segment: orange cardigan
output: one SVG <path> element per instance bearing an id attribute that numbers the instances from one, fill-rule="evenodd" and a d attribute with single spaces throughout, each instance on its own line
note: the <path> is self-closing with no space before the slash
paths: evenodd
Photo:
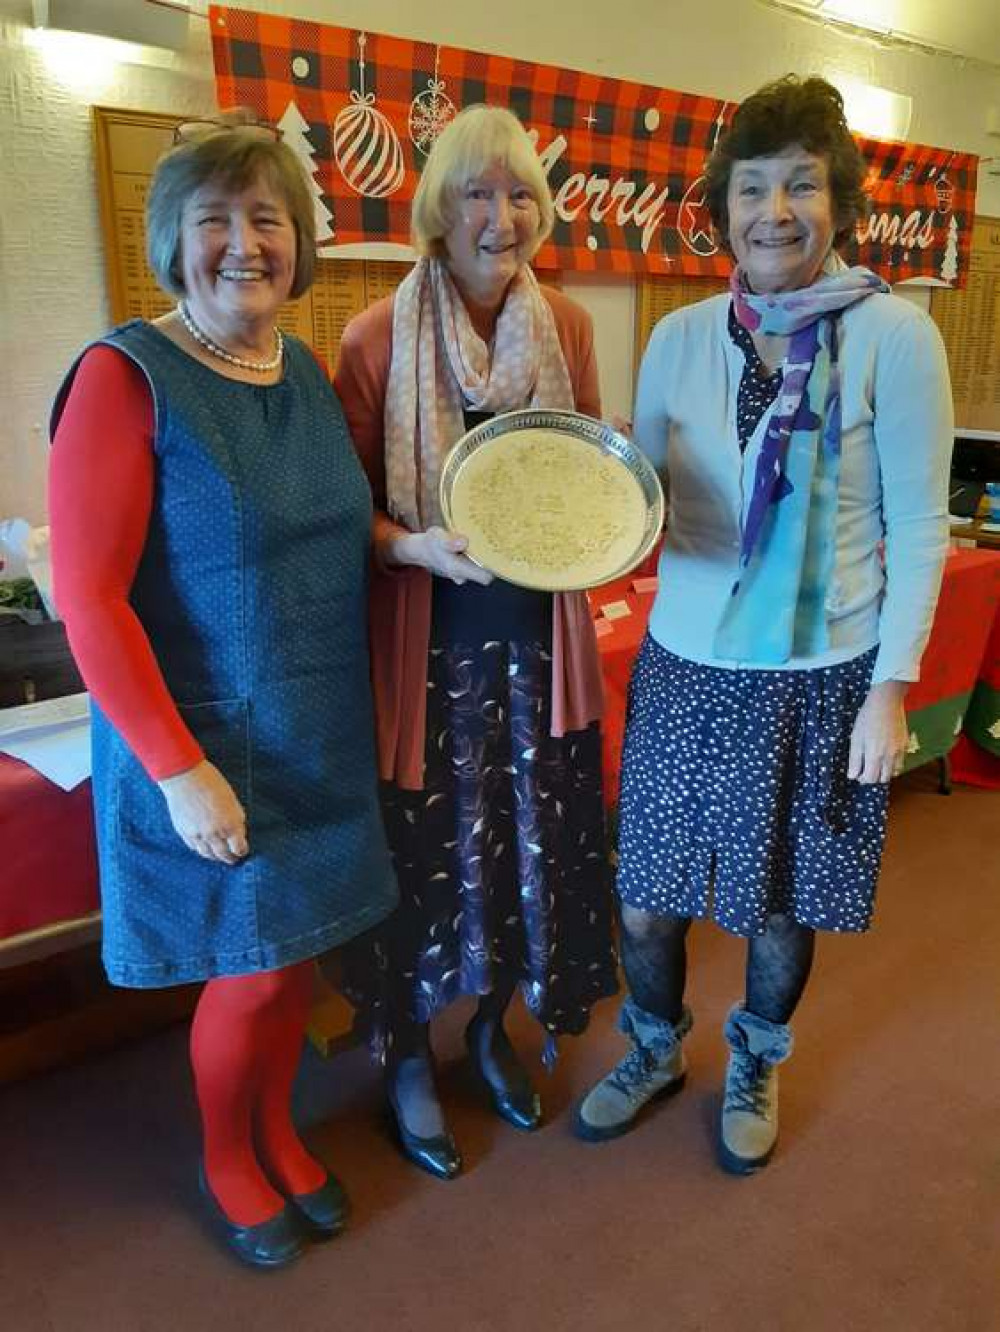
<path id="1" fill-rule="evenodd" d="M 390 295 L 350 321 L 343 334 L 334 384 L 374 496 L 373 559 L 370 605 L 370 643 L 380 779 L 414 790 L 422 788 L 426 722 L 426 688 L 431 619 L 432 576 L 425 570 L 410 566 L 389 566 L 383 555 L 389 543 L 405 530 L 386 513 L 384 442 L 384 406 L 392 349 L 392 299 Z M 603 692 L 596 637 L 585 593 L 567 593 L 554 596 L 551 733 L 557 737 L 584 727 L 603 714 Z M 581 307 L 557 291 L 541 288 L 550 305 L 569 372 L 577 410 L 599 419 L 601 411 L 591 318 Z"/>

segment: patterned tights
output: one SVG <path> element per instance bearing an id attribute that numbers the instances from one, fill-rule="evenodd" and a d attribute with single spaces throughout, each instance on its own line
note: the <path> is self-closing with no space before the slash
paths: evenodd
<path id="1" fill-rule="evenodd" d="M 640 1007 L 675 1024 L 681 1016 L 687 969 L 686 938 L 692 921 L 688 918 L 654 915 L 624 905 L 622 912 L 621 944 L 624 967 L 632 997 Z M 749 1011 L 774 1023 L 788 1023 L 801 997 L 811 971 L 815 945 L 815 932 L 783 913 L 769 915 L 765 932 L 749 939 L 746 970 L 746 1006 Z"/>

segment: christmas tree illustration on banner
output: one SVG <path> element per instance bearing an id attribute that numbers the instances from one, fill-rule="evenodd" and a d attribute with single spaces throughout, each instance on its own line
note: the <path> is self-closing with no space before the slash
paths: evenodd
<path id="1" fill-rule="evenodd" d="M 949 222 L 945 252 L 940 272 L 943 279 L 949 283 L 954 283 L 958 275 L 958 227 L 955 214 L 951 213 Z"/>
<path id="2" fill-rule="evenodd" d="M 405 179 L 405 172 L 402 147 L 395 129 L 385 115 L 374 106 L 375 93 L 365 91 L 365 49 L 368 36 L 363 32 L 358 35 L 360 76 L 360 90 L 351 90 L 349 104 L 339 111 L 333 124 L 333 146 L 335 161 L 349 187 L 356 193 L 369 198 L 385 198 L 399 189 Z"/>
<path id="3" fill-rule="evenodd" d="M 413 98 L 409 111 L 408 126 L 411 140 L 416 148 L 426 156 L 443 130 L 456 114 L 456 108 L 445 92 L 446 85 L 439 77 L 440 45 L 436 49 L 434 75 L 428 81 L 428 87 Z"/>
<path id="4" fill-rule="evenodd" d="M 333 215 L 324 198 L 323 192 L 317 179 L 317 163 L 313 160 L 317 150 L 311 145 L 309 138 L 310 127 L 293 101 L 290 101 L 281 119 L 278 123 L 283 135 L 283 140 L 299 157 L 306 171 L 314 198 L 316 237 L 317 242 L 328 240 L 334 236 Z"/>

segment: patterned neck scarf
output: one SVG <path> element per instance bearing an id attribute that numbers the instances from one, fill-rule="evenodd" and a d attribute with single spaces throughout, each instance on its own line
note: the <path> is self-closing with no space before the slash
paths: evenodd
<path id="1" fill-rule="evenodd" d="M 497 319 L 491 346 L 477 334 L 457 288 L 440 259 L 421 258 L 399 287 L 394 298 L 392 355 L 384 411 L 387 505 L 393 517 L 413 532 L 441 522 L 438 493 L 441 465 L 449 450 L 465 432 L 464 410 L 494 413 L 530 406 L 573 410 L 573 390 L 552 312 L 530 268 L 523 266 L 511 282 Z"/>
<path id="2" fill-rule="evenodd" d="M 824 652 L 829 646 L 825 606 L 834 561 L 841 444 L 841 412 L 837 317 L 841 311 L 889 286 L 862 266 L 849 269 L 835 258 L 816 282 L 801 290 L 758 296 L 749 291 L 741 268 L 734 270 L 729 283 L 737 320 L 751 332 L 790 337 L 779 395 L 771 408 L 743 524 L 738 576 L 715 634 L 716 655 L 766 665 Z"/>

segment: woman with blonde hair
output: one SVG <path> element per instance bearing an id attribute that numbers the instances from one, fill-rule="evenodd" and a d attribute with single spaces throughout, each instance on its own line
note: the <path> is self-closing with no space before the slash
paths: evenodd
<path id="1" fill-rule="evenodd" d="M 591 321 L 574 301 L 539 285 L 528 264 L 554 225 L 553 201 L 531 140 L 510 111 L 481 106 L 464 109 L 442 134 L 428 158 L 413 204 L 413 234 L 421 257 L 398 291 L 351 322 L 344 335 L 335 383 L 376 499 L 371 629 L 378 751 L 386 824 L 403 896 L 400 910 L 365 948 L 352 950 L 347 985 L 373 1020 L 386 1066 L 387 1091 L 404 1152 L 420 1166 L 447 1179 L 462 1166 L 437 1099 L 428 1036 L 428 1022 L 460 994 L 481 996 L 466 1036 L 471 1062 L 498 1113 L 518 1128 L 532 1130 L 540 1122 L 539 1100 L 503 1029 L 503 1015 L 516 988 L 549 1037 L 584 1030 L 594 1000 L 617 989 L 605 852 L 598 722 L 602 701 L 595 636 L 584 594 L 544 595 L 494 579 L 467 557 L 465 538 L 444 531 L 436 493 L 442 460 L 465 431 L 497 412 L 530 406 L 601 413 Z"/>

